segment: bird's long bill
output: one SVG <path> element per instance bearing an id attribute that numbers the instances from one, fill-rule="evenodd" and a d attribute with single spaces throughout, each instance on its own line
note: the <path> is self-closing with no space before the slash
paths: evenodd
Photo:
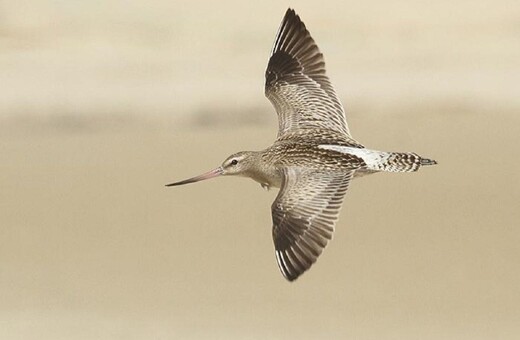
<path id="1" fill-rule="evenodd" d="M 175 186 L 187 184 L 196 182 L 216 177 L 222 175 L 223 171 L 222 167 L 219 167 L 215 169 L 201 175 L 188 179 L 181 181 L 165 185 L 167 186 Z"/>

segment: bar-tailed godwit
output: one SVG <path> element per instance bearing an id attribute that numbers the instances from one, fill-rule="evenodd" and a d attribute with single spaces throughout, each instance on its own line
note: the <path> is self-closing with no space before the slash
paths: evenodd
<path id="1" fill-rule="evenodd" d="M 421 166 L 437 164 L 434 160 L 424 158 L 414 153 L 376 151 L 365 147 L 351 136 L 346 120 L 344 108 L 326 74 L 323 56 L 304 24 L 294 10 L 288 9 L 277 33 L 265 75 L 265 95 L 272 103 L 278 115 L 279 129 L 277 138 L 271 146 L 261 151 L 244 151 L 231 155 L 217 168 L 199 176 L 166 185 L 173 186 L 191 183 L 223 175 L 237 175 L 249 177 L 258 182 L 265 188 L 276 187 L 281 189 L 272 205 L 273 237 L 277 262 L 284 277 L 291 282 L 311 267 L 331 239 L 344 197 L 352 178 L 377 172 L 416 172 Z"/>

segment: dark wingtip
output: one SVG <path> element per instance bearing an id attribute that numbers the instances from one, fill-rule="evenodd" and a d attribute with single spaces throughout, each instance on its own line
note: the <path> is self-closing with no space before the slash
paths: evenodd
<path id="1" fill-rule="evenodd" d="M 284 276 L 287 281 L 291 283 L 295 282 L 299 277 L 299 275 L 295 276 L 288 276 L 290 277 Z"/>
<path id="2" fill-rule="evenodd" d="M 285 15 L 284 20 L 282 21 L 296 20 L 297 22 L 301 22 L 301 20 L 299 16 L 294 9 L 293 9 L 289 7 L 286 12 Z"/>

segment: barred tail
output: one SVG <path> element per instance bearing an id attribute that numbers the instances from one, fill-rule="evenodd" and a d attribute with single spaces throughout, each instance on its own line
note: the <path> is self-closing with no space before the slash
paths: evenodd
<path id="1" fill-rule="evenodd" d="M 421 158 L 421 160 L 420 165 L 423 166 L 436 165 L 437 163 L 436 161 L 431 159 Z"/>
<path id="2" fill-rule="evenodd" d="M 411 172 L 416 171 L 422 166 L 426 166 L 438 164 L 435 160 L 424 158 L 414 153 L 387 153 L 387 157 L 383 157 L 381 163 L 379 164 L 380 170 L 390 172 Z"/>

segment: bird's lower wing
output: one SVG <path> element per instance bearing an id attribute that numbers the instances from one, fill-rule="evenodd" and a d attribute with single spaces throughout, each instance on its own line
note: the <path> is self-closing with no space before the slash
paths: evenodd
<path id="1" fill-rule="evenodd" d="M 332 236 L 342 203 L 354 171 L 327 171 L 303 169 L 294 167 L 284 168 L 282 187 L 272 206 L 273 234 L 277 262 L 282 273 L 287 280 L 293 281 L 312 266 L 322 252 Z"/>

